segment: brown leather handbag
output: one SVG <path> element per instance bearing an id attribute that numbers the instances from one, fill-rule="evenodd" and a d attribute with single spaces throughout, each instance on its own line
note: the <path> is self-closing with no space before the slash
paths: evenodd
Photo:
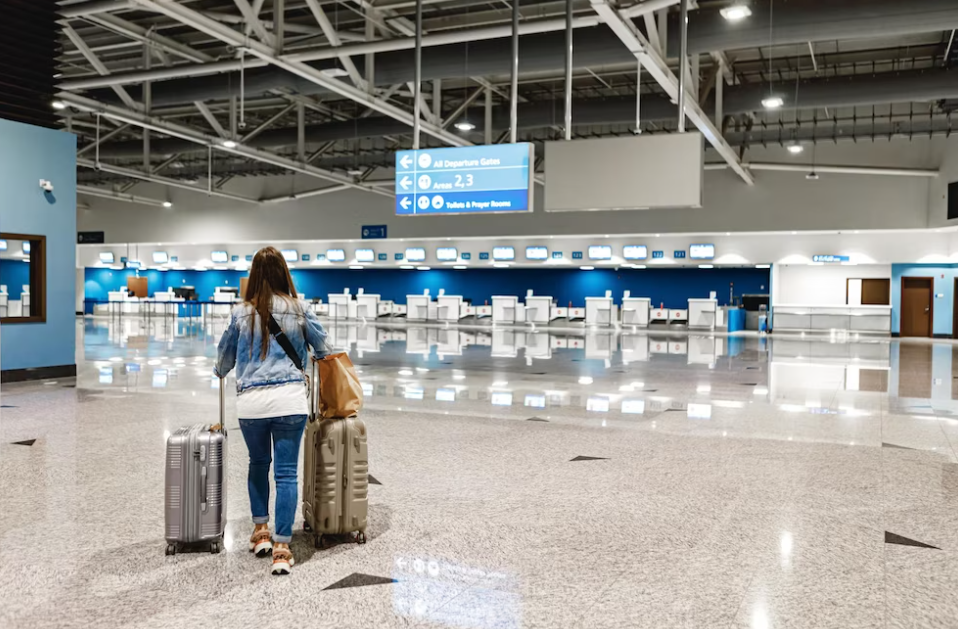
<path id="1" fill-rule="evenodd" d="M 335 419 L 355 417 L 361 409 L 363 404 L 363 391 L 355 368 L 347 353 L 336 353 L 328 355 L 317 361 L 319 382 L 312 385 L 318 388 L 319 406 L 319 418 L 324 419 Z"/>

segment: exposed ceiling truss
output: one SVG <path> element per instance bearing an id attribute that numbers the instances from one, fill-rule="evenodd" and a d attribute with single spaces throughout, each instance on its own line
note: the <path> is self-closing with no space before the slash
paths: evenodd
<path id="1" fill-rule="evenodd" d="M 350 190 L 390 197 L 391 154 L 412 145 L 414 0 L 60 0 L 63 50 L 59 66 L 64 125 L 79 135 L 83 190 L 140 203 L 151 200 L 130 190 L 143 181 L 243 201 L 278 201 Z M 690 1 L 687 116 L 710 143 L 709 161 L 720 161 L 750 183 L 748 147 L 831 141 L 871 141 L 950 134 L 958 97 L 958 4 L 952 0 L 870 0 L 867 12 L 860 0 L 792 0 L 769 7 L 769 0 L 751 0 L 752 15 L 743 24 L 731 25 L 719 13 L 734 0 Z M 677 0 L 573 0 L 572 138 L 675 132 L 679 42 Z M 422 146 L 457 146 L 509 140 L 511 5 L 509 1 L 423 0 Z M 563 139 L 565 0 L 523 0 L 520 5 L 518 140 L 538 143 Z M 235 191 L 236 177 L 274 177 L 292 173 L 303 176 L 301 190 L 253 200 Z M 770 111 L 761 104 L 769 94 L 782 98 L 782 107 Z M 476 128 L 464 133 L 455 124 L 466 120 Z"/>

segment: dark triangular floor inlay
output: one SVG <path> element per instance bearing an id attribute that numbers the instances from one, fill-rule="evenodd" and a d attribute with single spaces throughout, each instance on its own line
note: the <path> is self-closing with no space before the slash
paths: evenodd
<path id="1" fill-rule="evenodd" d="M 341 580 L 323 589 L 328 590 L 367 586 L 374 585 L 389 584 L 397 582 L 395 579 L 359 573 L 354 573 Z"/>
<path id="2" fill-rule="evenodd" d="M 570 462 L 582 461 L 601 460 L 608 460 L 608 458 L 604 457 L 579 456 L 578 456 L 570 460 Z"/>
<path id="3" fill-rule="evenodd" d="M 652 392 L 656 392 L 659 390 L 655 389 L 643 389 L 643 392 L 652 393 Z"/>
<path id="4" fill-rule="evenodd" d="M 17 408 L 17 406 L 11 405 L 0 405 L 0 408 Z"/>
<path id="5" fill-rule="evenodd" d="M 940 548 L 918 541 L 914 540 L 886 531 L 884 540 L 886 544 L 891 544 L 909 546 L 930 549 L 940 549 Z"/>
<path id="6" fill-rule="evenodd" d="M 757 386 L 757 383 L 753 383 L 741 383 L 741 386 Z"/>
<path id="7" fill-rule="evenodd" d="M 526 420 L 526 421 L 537 422 L 544 422 L 548 423 L 550 421 L 549 420 L 537 417 L 531 417 Z"/>
<path id="8" fill-rule="evenodd" d="M 31 439 L 27 440 L 15 442 L 12 442 L 12 445 L 33 446 L 36 441 L 36 439 Z"/>
<path id="9" fill-rule="evenodd" d="M 883 442 L 881 447 L 899 449 L 914 450 L 914 448 L 888 443 Z"/>
<path id="10" fill-rule="evenodd" d="M 372 485 L 382 485 L 382 483 L 376 479 L 376 478 L 371 475 L 368 475 L 368 483 Z"/>
<path id="11" fill-rule="evenodd" d="M 759 367 L 752 366 L 750 367 L 746 367 L 746 370 L 757 370 L 758 368 Z"/>

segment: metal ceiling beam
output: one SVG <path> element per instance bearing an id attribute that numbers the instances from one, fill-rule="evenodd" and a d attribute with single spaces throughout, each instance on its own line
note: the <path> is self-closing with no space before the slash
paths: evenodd
<path id="1" fill-rule="evenodd" d="M 213 56 L 206 54 L 173 39 L 162 35 L 129 21 L 107 13 L 87 17 L 89 20 L 107 29 L 130 38 L 150 45 L 197 63 L 206 63 L 216 60 Z"/>
<path id="2" fill-rule="evenodd" d="M 318 0 L 306 0 L 306 3 L 323 32 L 332 47 L 342 47 L 342 42 L 338 33 L 326 14 Z M 355 64 L 348 55 L 344 54 L 338 56 L 344 68 L 348 73 L 353 83 L 357 88 L 365 90 L 366 88 L 365 82 Z"/>
<path id="3" fill-rule="evenodd" d="M 133 5 L 132 0 L 100 0 L 88 2 L 78 5 L 66 7 L 60 10 L 60 14 L 66 18 L 75 18 L 104 13 L 112 12 L 125 9 L 130 9 Z"/>
<path id="4" fill-rule="evenodd" d="M 281 167 L 297 172 L 377 194 L 392 197 L 394 194 L 357 183 L 347 176 L 308 165 L 262 150 L 239 143 L 230 148 L 223 146 L 219 138 L 201 132 L 190 127 L 165 121 L 134 111 L 101 103 L 92 99 L 69 93 L 60 93 L 59 98 L 70 105 L 82 110 L 100 114 L 116 120 L 207 146 L 215 146 L 218 150 Z"/>
<path id="5" fill-rule="evenodd" d="M 412 126 L 414 122 L 412 114 L 402 109 L 343 82 L 325 76 L 318 70 L 302 62 L 291 60 L 289 56 L 277 56 L 270 46 L 252 40 L 248 41 L 231 29 L 191 9 L 168 0 L 136 0 L 137 4 L 149 10 L 159 12 L 238 48 L 245 48 L 252 54 L 280 68 L 297 75 L 324 88 Z M 467 146 L 472 144 L 460 136 L 444 130 L 435 123 L 422 122 L 422 131 L 453 146 Z"/>
<path id="6" fill-rule="evenodd" d="M 227 138 L 229 134 L 219 121 L 216 118 L 208 106 L 203 101 L 197 101 L 193 103 L 217 134 L 220 138 Z"/>
<path id="7" fill-rule="evenodd" d="M 607 0 L 590 0 L 597 13 L 642 65 L 655 79 L 670 98 L 677 99 L 679 90 L 678 80 L 669 68 L 664 58 L 655 51 L 629 18 L 610 5 Z M 736 173 L 749 185 L 754 185 L 754 178 L 742 165 L 734 149 L 728 144 L 700 106 L 694 101 L 686 100 L 684 110 L 685 114 L 702 133 L 709 142 Z"/>
<path id="8" fill-rule="evenodd" d="M 842 174 L 891 176 L 928 178 L 936 178 L 940 174 L 938 170 L 928 169 L 898 168 L 866 166 L 822 165 L 814 164 L 751 163 L 746 164 L 750 170 L 763 171 L 777 171 L 784 172 Z M 709 164 L 705 165 L 705 170 L 718 170 L 728 168 L 728 164 Z"/>
<path id="9" fill-rule="evenodd" d="M 78 194 L 102 198 L 155 207 L 165 207 L 164 204 L 169 202 L 164 200 L 123 193 L 108 189 L 97 188 L 93 186 L 77 185 L 76 190 Z"/>
<path id="10" fill-rule="evenodd" d="M 272 46 L 274 42 L 273 36 L 265 28 L 259 18 L 258 14 L 258 10 L 254 13 L 253 7 L 249 4 L 248 0 L 233 0 L 235 4 L 245 19 L 247 24 L 247 28 L 253 30 L 263 43 Z M 263 2 L 257 2 L 257 9 L 261 8 Z"/>
<path id="11" fill-rule="evenodd" d="M 157 175 L 149 175 L 141 171 L 102 163 L 98 164 L 92 160 L 81 158 L 76 161 L 78 166 L 115 174 L 131 178 L 165 185 L 206 195 L 255 204 L 260 202 L 258 200 L 238 195 L 215 190 L 211 190 L 188 184 L 178 180 Z"/>
<path id="12" fill-rule="evenodd" d="M 90 64 L 98 74 L 105 76 L 110 74 L 109 70 L 106 66 L 87 45 L 76 31 L 68 24 L 64 24 L 62 30 Z M 112 89 L 126 106 L 135 110 L 138 106 L 132 98 L 122 86 L 114 85 Z"/>
<path id="13" fill-rule="evenodd" d="M 262 203 L 277 203 L 297 200 L 337 192 L 348 189 L 348 186 L 342 185 L 329 186 L 329 187 L 280 196 L 260 199 Z"/>

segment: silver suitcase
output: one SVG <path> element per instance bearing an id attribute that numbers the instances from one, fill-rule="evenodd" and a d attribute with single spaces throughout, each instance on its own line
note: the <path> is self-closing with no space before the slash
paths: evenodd
<path id="1" fill-rule="evenodd" d="M 331 535 L 355 534 L 354 541 L 365 544 L 368 515 L 368 438 L 365 423 L 357 417 L 342 419 L 322 419 L 317 410 L 315 395 L 317 385 L 315 363 L 313 363 L 313 381 L 310 420 L 305 431 L 303 493 L 304 531 L 313 533 L 315 547 L 325 548 L 325 536 Z"/>
<path id="2" fill-rule="evenodd" d="M 165 535 L 167 543 L 166 555 L 172 555 L 186 545 L 208 545 L 210 552 L 218 553 L 222 550 L 226 521 L 226 481 L 227 434 L 224 424 L 225 380 L 220 380 L 220 427 L 216 431 L 210 424 L 198 424 L 177 429 L 167 440 L 165 483 Z"/>

